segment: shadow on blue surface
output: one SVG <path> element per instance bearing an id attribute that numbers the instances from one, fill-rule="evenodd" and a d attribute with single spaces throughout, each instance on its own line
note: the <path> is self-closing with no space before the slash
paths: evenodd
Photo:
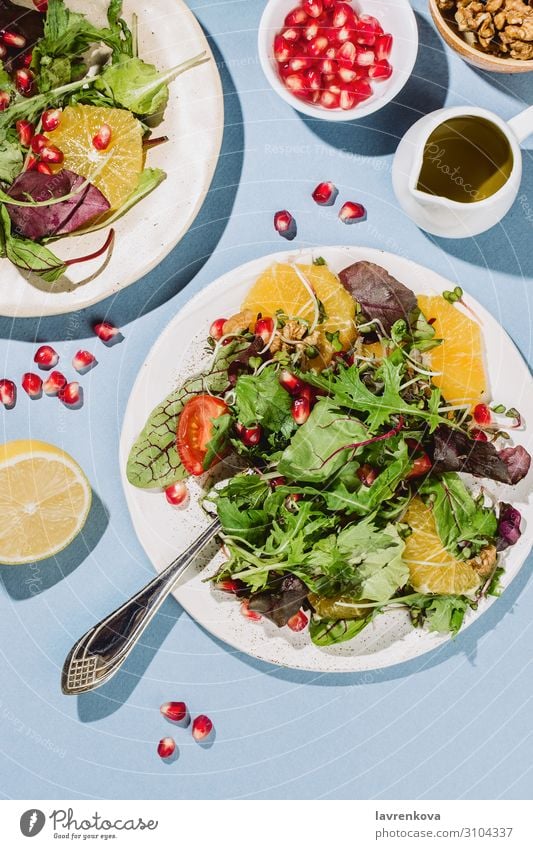
<path id="1" fill-rule="evenodd" d="M 449 80 L 448 62 L 438 35 L 425 18 L 416 13 L 419 36 L 419 49 L 416 64 L 406 85 L 393 101 L 377 112 L 359 120 L 333 123 L 300 115 L 302 119 L 315 134 L 328 144 L 347 152 L 367 156 L 385 156 L 394 152 L 401 138 L 414 123 L 426 114 L 442 107 L 446 99 Z"/>
<path id="2" fill-rule="evenodd" d="M 71 544 L 57 555 L 48 559 L 22 566 L 1 566 L 0 571 L 0 577 L 8 594 L 16 601 L 24 600 L 40 594 L 66 577 L 78 567 L 88 556 L 98 543 L 105 531 L 109 521 L 109 514 L 99 498 L 93 491 L 93 498 L 91 508 L 85 525 L 81 532 Z"/>
<path id="3" fill-rule="evenodd" d="M 208 260 L 220 241 L 232 212 L 243 164 L 244 142 L 243 119 L 239 100 L 232 77 L 224 60 L 210 35 L 206 32 L 221 77 L 224 95 L 225 122 L 223 142 L 215 174 L 208 194 L 196 219 L 184 237 L 159 266 L 142 279 L 111 297 L 78 313 L 79 320 L 75 326 L 63 316 L 54 316 L 37 319 L 21 319 L 0 318 L 0 337 L 25 341 L 53 340 L 83 338 L 91 335 L 93 322 L 108 317 L 117 325 L 123 326 L 160 306 L 181 291 L 194 277 Z"/>
<path id="4" fill-rule="evenodd" d="M 490 73 L 471 66 L 473 71 L 480 76 L 482 80 L 492 85 L 497 89 L 506 95 L 510 95 L 522 101 L 527 106 L 531 102 L 532 86 L 530 72 L 526 72 L 518 74 L 502 74 Z M 521 110 L 517 107 L 517 112 Z"/>

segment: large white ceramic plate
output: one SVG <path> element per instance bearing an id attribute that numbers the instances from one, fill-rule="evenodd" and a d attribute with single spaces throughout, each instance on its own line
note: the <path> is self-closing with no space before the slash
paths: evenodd
<path id="1" fill-rule="evenodd" d="M 205 36 L 197 20 L 182 0 L 123 0 L 123 16 L 129 24 L 135 11 L 139 22 L 139 56 L 164 71 L 205 50 L 211 60 L 183 75 L 170 84 L 170 97 L 163 121 L 154 131 L 154 136 L 167 135 L 169 142 L 148 152 L 146 165 L 163 168 L 168 179 L 114 224 L 116 235 L 114 249 L 107 264 L 101 259 L 72 266 L 66 275 L 53 285 L 44 283 L 34 275 L 23 275 L 8 260 L 0 259 L 0 314 L 20 317 L 60 314 L 89 306 L 135 282 L 162 261 L 188 229 L 199 210 L 209 189 L 220 150 L 224 121 L 223 94 L 219 73 Z M 106 231 L 101 230 L 94 234 L 60 240 L 51 247 L 63 259 L 88 254 L 98 249 L 105 239 Z M 109 0 L 67 0 L 69 8 L 83 12 L 94 22 L 103 23 Z"/>
<path id="2" fill-rule="evenodd" d="M 200 484 L 197 479 L 189 484 L 191 498 L 187 508 L 172 508 L 161 493 L 137 489 L 127 482 L 125 471 L 128 452 L 151 410 L 185 377 L 199 370 L 205 360 L 205 339 L 213 318 L 236 312 L 247 290 L 261 272 L 275 261 L 286 261 L 290 257 L 307 263 L 314 257 L 323 256 L 336 273 L 351 263 L 363 259 L 378 263 L 417 293 L 439 294 L 454 285 L 434 272 L 398 256 L 372 249 L 352 247 L 321 247 L 313 250 L 288 251 L 260 258 L 227 273 L 199 293 L 175 316 L 152 349 L 140 372 L 130 397 L 121 434 L 120 463 L 127 501 L 138 538 L 157 571 L 161 571 L 177 554 L 191 543 L 208 521 L 198 502 Z M 354 640 L 328 648 L 314 647 L 305 631 L 296 635 L 287 628 L 279 629 L 268 621 L 253 623 L 242 617 L 234 598 L 213 590 L 201 580 L 214 571 L 223 558 L 215 548 L 182 580 L 174 595 L 192 617 L 214 635 L 235 648 L 262 660 L 289 667 L 325 672 L 351 672 L 386 667 L 420 655 L 443 644 L 448 637 L 412 628 L 404 611 L 381 615 Z M 505 405 L 517 407 L 525 418 L 525 429 L 516 433 L 516 441 L 533 451 L 533 401 L 532 380 L 528 369 L 511 340 L 491 315 L 468 295 L 465 300 L 474 309 L 482 324 L 486 348 L 486 364 L 490 378 L 492 397 Z M 515 577 L 530 550 L 533 521 L 532 473 L 516 487 L 488 484 L 486 489 L 500 499 L 516 504 L 524 517 L 525 530 L 519 542 L 505 553 L 505 587 Z M 465 626 L 472 624 L 495 600 L 491 598 L 482 602 L 476 612 L 469 613 Z"/>

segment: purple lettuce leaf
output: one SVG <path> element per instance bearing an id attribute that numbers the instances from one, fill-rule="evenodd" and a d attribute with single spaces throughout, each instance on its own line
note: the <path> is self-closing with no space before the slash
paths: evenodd
<path id="1" fill-rule="evenodd" d="M 109 210 L 110 204 L 101 192 L 93 185 L 89 183 L 70 199 L 49 206 L 33 207 L 21 207 L 5 204 L 12 222 L 12 234 L 36 240 L 49 236 L 60 236 L 74 231 L 84 226 L 90 221 Z M 85 178 L 66 169 L 54 175 L 48 175 L 35 171 L 26 171 L 19 175 L 7 192 L 13 199 L 26 201 L 30 198 L 35 201 L 43 201 L 52 198 L 58 198 L 75 192 L 85 182 Z"/>
<path id="2" fill-rule="evenodd" d="M 398 320 L 403 319 L 409 323 L 412 312 L 417 306 L 417 301 L 413 292 L 389 274 L 385 269 L 378 265 L 367 261 L 361 261 L 353 264 L 341 271 L 339 275 L 342 284 L 359 304 L 363 314 L 368 320 L 376 319 L 380 321 L 385 331 L 389 333 L 394 323 Z"/>
<path id="3" fill-rule="evenodd" d="M 531 457 L 527 450 L 521 445 L 516 446 L 503 449 L 499 452 L 500 459 L 504 462 L 507 467 L 511 483 L 516 484 L 526 476 L 529 470 L 531 463 Z"/>
<path id="4" fill-rule="evenodd" d="M 288 574 L 279 581 L 279 585 L 275 589 L 259 592 L 250 597 L 249 609 L 260 613 L 272 621 L 279 627 L 283 627 L 299 610 L 307 597 L 308 590 L 305 584 L 296 575 Z"/>
<path id="5" fill-rule="evenodd" d="M 512 483 L 507 465 L 499 455 L 492 443 L 473 440 L 464 432 L 449 428 L 445 425 L 439 425 L 433 435 L 432 459 L 434 471 L 439 472 L 453 471 L 458 472 L 467 472 L 475 476 L 487 478 L 508 484 Z"/>
<path id="6" fill-rule="evenodd" d="M 515 544 L 521 536 L 520 526 L 522 517 L 519 511 L 511 505 L 502 501 L 499 506 L 498 534 L 499 538 L 497 545 L 497 550 L 500 551 L 504 550 L 508 547 Z"/>

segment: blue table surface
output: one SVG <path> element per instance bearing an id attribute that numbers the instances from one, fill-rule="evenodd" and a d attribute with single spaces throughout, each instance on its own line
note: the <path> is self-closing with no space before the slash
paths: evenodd
<path id="1" fill-rule="evenodd" d="M 509 119 L 533 99 L 531 75 L 493 76 L 472 69 L 442 45 L 423 0 L 415 0 L 421 47 L 412 77 L 395 101 L 377 114 L 354 123 L 332 124 L 305 119 L 269 90 L 256 54 L 256 30 L 264 4 L 258 0 L 192 0 L 191 5 L 216 51 L 224 87 L 226 122 L 222 153 L 209 195 L 190 232 L 158 268 L 131 288 L 83 312 L 38 320 L 0 320 L 2 373 L 16 377 L 30 367 L 36 341 L 49 340 L 68 360 L 80 346 L 97 351 L 100 364 L 83 380 L 87 403 L 77 412 L 47 401 L 31 402 L 21 391 L 14 411 L 2 413 L 2 438 L 41 438 L 63 447 L 81 463 L 94 488 L 95 502 L 83 535 L 57 560 L 17 569 L 0 568 L 3 585 L 0 631 L 2 757 L 0 793 L 6 798 L 384 798 L 530 798 L 532 789 L 531 668 L 533 584 L 529 579 L 531 557 L 502 599 L 464 634 L 431 654 L 389 669 L 367 674 L 321 675 L 280 669 L 239 654 L 213 639 L 170 599 L 122 671 L 101 690 L 76 698 L 62 697 L 59 687 L 60 666 L 74 639 L 153 576 L 152 568 L 135 536 L 119 478 L 118 443 L 126 403 L 141 364 L 166 323 L 192 295 L 222 273 L 253 258 L 285 247 L 272 228 L 273 211 L 287 207 L 298 217 L 297 245 L 352 243 L 389 249 L 437 270 L 479 299 L 507 329 L 528 361 L 531 357 L 531 277 L 533 266 L 533 157 L 526 150 L 520 198 L 500 225 L 476 239 L 445 241 L 424 234 L 401 212 L 391 189 L 390 168 L 397 141 L 419 116 L 444 105 L 479 104 Z M 159 705 L 170 699 L 186 700 L 193 712 L 212 716 L 217 736 L 209 750 L 197 746 L 187 730 L 175 730 L 180 756 L 171 765 L 161 761 L 154 750 L 159 738 L 172 731 L 159 713 Z M 368 208 L 368 221 L 349 228 L 318 210 L 308 197 L 316 182 L 334 180 L 342 199 L 357 199 Z M 91 323 L 104 316 L 123 328 L 125 341 L 107 350 L 91 334 Z"/>

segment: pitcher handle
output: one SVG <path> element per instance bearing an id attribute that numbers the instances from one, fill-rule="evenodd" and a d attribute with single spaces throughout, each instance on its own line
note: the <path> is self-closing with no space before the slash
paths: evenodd
<path id="1" fill-rule="evenodd" d="M 507 122 L 509 126 L 517 138 L 520 144 L 530 135 L 533 134 L 533 106 L 530 106 Z"/>

